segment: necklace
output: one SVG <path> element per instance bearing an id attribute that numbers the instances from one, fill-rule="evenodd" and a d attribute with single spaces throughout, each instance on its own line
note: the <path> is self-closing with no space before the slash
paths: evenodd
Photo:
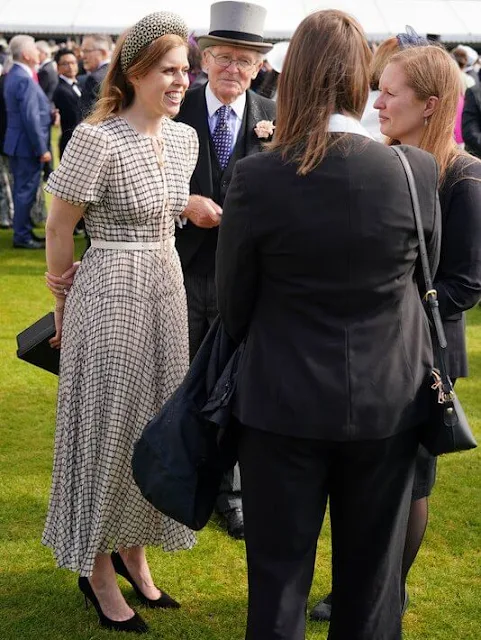
<path id="1" fill-rule="evenodd" d="M 162 138 L 158 136 L 155 136 L 151 138 L 158 165 L 160 169 L 164 169 L 164 143 Z"/>

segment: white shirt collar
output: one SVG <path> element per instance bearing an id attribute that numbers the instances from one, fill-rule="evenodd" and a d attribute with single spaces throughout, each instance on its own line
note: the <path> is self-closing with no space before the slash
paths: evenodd
<path id="1" fill-rule="evenodd" d="M 97 70 L 106 65 L 110 64 L 111 60 L 110 59 L 106 59 L 106 60 L 101 61 L 97 68 Z"/>
<path id="2" fill-rule="evenodd" d="M 25 70 L 29 75 L 32 79 L 34 77 L 33 70 L 27 65 L 23 63 L 16 61 L 15 60 L 14 64 L 19 66 Z"/>
<path id="3" fill-rule="evenodd" d="M 223 104 L 214 94 L 209 83 L 207 83 L 205 93 L 209 119 L 210 119 Z M 244 92 L 232 103 L 227 106 L 230 106 L 238 118 L 242 121 L 246 103 L 246 93 Z"/>
<path id="4" fill-rule="evenodd" d="M 70 85 L 72 85 L 78 81 L 75 79 L 71 79 L 67 77 L 62 74 L 59 74 L 59 78 L 60 78 Z"/>
<path id="5" fill-rule="evenodd" d="M 352 133 L 364 136 L 373 139 L 371 135 L 361 124 L 358 120 L 351 116 L 336 113 L 330 116 L 329 120 L 328 131 L 331 132 L 337 132 Z"/>
<path id="6" fill-rule="evenodd" d="M 41 63 L 40 63 L 38 68 L 39 70 L 43 68 L 46 65 L 51 62 L 52 62 L 52 60 L 51 58 L 47 58 Z"/>

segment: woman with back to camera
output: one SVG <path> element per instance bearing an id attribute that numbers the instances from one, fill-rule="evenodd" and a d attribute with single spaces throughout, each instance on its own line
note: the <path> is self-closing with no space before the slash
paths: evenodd
<path id="1" fill-rule="evenodd" d="M 220 314 L 228 333 L 237 341 L 247 340 L 239 367 L 234 412 L 240 424 L 239 458 L 242 476 L 249 586 L 247 640 L 302 640 L 305 636 L 305 612 L 314 566 L 317 541 L 329 496 L 333 543 L 333 606 L 329 640 L 399 640 L 401 636 L 401 560 L 409 510 L 420 423 L 427 417 L 432 350 L 429 331 L 415 277 L 418 243 L 407 180 L 399 159 L 390 148 L 373 141 L 359 123 L 368 95 L 370 51 L 359 23 L 345 13 L 332 10 L 313 13 L 301 23 L 291 41 L 279 83 L 277 129 L 269 151 L 238 162 L 224 208 L 217 257 L 217 289 Z M 440 217 L 436 196 L 437 168 L 433 157 L 418 149 L 405 148 L 418 182 L 431 265 L 435 271 L 439 255 Z"/>
<path id="2" fill-rule="evenodd" d="M 197 159 L 198 140 L 194 129 L 169 119 L 177 114 L 188 83 L 187 26 L 176 14 L 158 13 L 145 17 L 120 38 L 103 86 L 102 96 L 89 120 L 77 127 L 57 169 L 50 178 L 46 189 L 54 195 L 47 225 L 47 260 L 50 284 L 57 297 L 55 315 L 57 332 L 50 344 L 61 349 L 56 438 L 52 490 L 43 543 L 53 549 L 58 566 L 79 572 L 79 588 L 95 606 L 102 626 L 122 631 L 145 632 L 148 626 L 128 605 L 117 586 L 116 572 L 130 581 L 141 603 L 152 608 L 180 606 L 154 585 L 143 546 L 163 544 L 165 551 L 191 547 L 196 541 L 191 531 L 155 510 L 141 495 L 133 480 L 130 463 L 134 444 L 144 427 L 182 380 L 188 365 L 187 309 L 180 262 L 174 246 L 174 219 L 184 210 L 189 194 L 189 181 Z M 71 268 L 73 257 L 72 231 L 83 215 L 92 244 L 82 261 L 67 297 L 58 287 L 59 277 Z"/>
<path id="3" fill-rule="evenodd" d="M 380 79 L 380 94 L 374 106 L 379 110 L 381 131 L 388 139 L 388 144 L 410 144 L 433 154 L 439 166 L 439 193 L 442 216 L 442 233 L 440 262 L 434 281 L 447 341 L 447 371 L 453 381 L 468 374 L 464 312 L 475 305 L 481 296 L 481 162 L 458 148 L 453 137 L 453 131 L 460 89 L 459 70 L 456 64 L 445 50 L 437 46 L 425 46 L 407 49 L 392 57 Z M 436 458 L 430 455 L 421 447 L 418 455 L 411 510 L 404 557 L 401 589 L 405 589 L 406 578 L 421 545 L 428 522 L 428 498 L 435 482 Z M 428 112 L 423 109 L 428 101 L 430 105 Z"/>

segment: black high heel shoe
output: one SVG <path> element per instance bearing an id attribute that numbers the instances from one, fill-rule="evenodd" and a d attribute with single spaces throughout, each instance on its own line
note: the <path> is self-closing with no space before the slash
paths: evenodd
<path id="1" fill-rule="evenodd" d="M 178 609 L 181 605 L 167 594 L 167 593 L 160 589 L 161 593 L 160 598 L 153 600 L 146 597 L 135 582 L 128 570 L 120 554 L 116 552 L 112 552 L 111 557 L 115 572 L 125 578 L 131 585 L 141 603 L 150 608 L 169 608 Z"/>
<path id="2" fill-rule="evenodd" d="M 96 610 L 98 615 L 100 625 L 105 628 L 112 630 L 121 631 L 140 633 L 144 633 L 148 632 L 148 627 L 144 620 L 135 612 L 133 617 L 125 621 L 116 621 L 109 618 L 104 614 L 97 598 L 87 577 L 78 577 L 78 584 L 79 588 L 84 595 L 86 608 L 88 608 L 88 601 L 90 601 Z"/>

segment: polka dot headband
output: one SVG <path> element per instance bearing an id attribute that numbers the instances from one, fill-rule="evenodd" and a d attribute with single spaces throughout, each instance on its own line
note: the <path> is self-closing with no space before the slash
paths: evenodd
<path id="1" fill-rule="evenodd" d="M 188 37 L 188 30 L 187 26 L 181 17 L 176 14 L 168 12 L 156 12 L 148 15 L 135 24 L 129 31 L 122 47 L 120 65 L 125 73 L 139 52 L 144 48 L 160 37 L 168 34 L 177 35 L 186 40 Z"/>

